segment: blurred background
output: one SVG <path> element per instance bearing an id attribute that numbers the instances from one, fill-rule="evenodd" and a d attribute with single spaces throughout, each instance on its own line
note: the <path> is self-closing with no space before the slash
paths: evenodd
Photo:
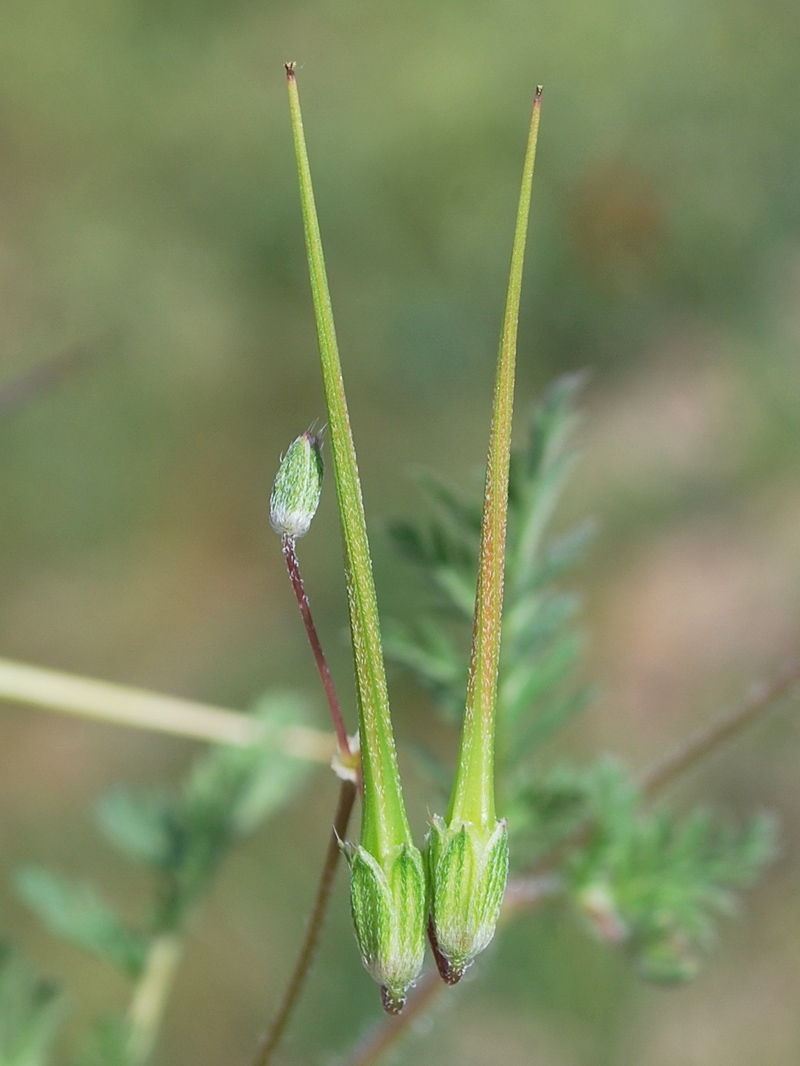
<path id="1" fill-rule="evenodd" d="M 529 105 L 537 81 L 546 84 L 520 336 L 518 406 L 521 416 L 557 373 L 589 367 L 577 469 L 556 524 L 593 514 L 600 527 L 589 565 L 572 579 L 585 595 L 586 677 L 598 680 L 602 696 L 560 746 L 577 759 L 615 751 L 636 768 L 785 661 L 800 646 L 800 8 L 794 0 L 497 0 L 493 3 L 329 0 L 5 0 L 0 51 L 0 382 L 76 344 L 85 354 L 55 390 L 0 421 L 0 656 L 245 709 L 268 688 L 292 686 L 312 696 L 325 723 L 307 647 L 266 511 L 280 451 L 323 410 L 282 62 L 295 59 L 375 556 L 379 598 L 384 614 L 412 618 L 407 569 L 390 552 L 385 522 L 421 506 L 410 473 L 424 464 L 463 480 L 481 465 Z M 674 992 L 648 987 L 568 922 L 532 915 L 500 942 L 444 1010 L 397 1052 L 395 1062 L 566 1066 L 784 1066 L 800 1055 L 800 807 L 797 710 L 770 717 L 673 790 L 679 805 L 700 801 L 741 814 L 767 807 L 782 814 L 782 858 L 732 921 L 697 981 Z M 195 925 L 156 1061 L 161 1066 L 243 1065 L 280 992 L 307 916 L 337 788 L 332 775 L 319 771 L 298 802 L 232 858 Z M 3 705 L 0 709 L 0 828 L 4 869 L 32 860 L 96 882 L 132 916 L 140 912 L 146 885 L 97 838 L 91 801 L 107 786 L 178 781 L 200 745 Z M 327 1062 L 380 1014 L 375 990 L 356 958 L 342 881 L 313 978 L 283 1054 L 285 1063 Z M 72 1006 L 59 1048 L 65 1062 L 91 1020 L 125 1006 L 127 987 L 103 966 L 45 933 L 2 882 L 2 933 L 14 937 L 37 969 L 65 983 Z M 354 726 L 338 530 L 331 482 L 301 555 L 312 603 Z M 391 679 L 401 749 L 430 729 L 431 706 L 397 674 Z M 417 827 L 427 805 L 407 758 Z"/>

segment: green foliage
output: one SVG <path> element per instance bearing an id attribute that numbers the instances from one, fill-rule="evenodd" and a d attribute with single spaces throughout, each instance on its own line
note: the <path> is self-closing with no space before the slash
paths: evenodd
<path id="1" fill-rule="evenodd" d="M 55 874 L 37 867 L 25 867 L 15 872 L 14 883 L 18 894 L 38 915 L 53 932 L 114 965 L 134 981 L 139 977 L 143 968 L 147 945 L 144 937 L 128 929 L 118 915 L 104 902 L 90 886 L 71 884 Z"/>
<path id="2" fill-rule="evenodd" d="M 775 820 L 767 816 L 756 817 L 739 831 L 700 810 L 680 819 L 666 810 L 643 810 L 640 794 L 621 768 L 608 764 L 587 783 L 586 807 L 592 830 L 588 844 L 577 851 L 567 867 L 572 896 L 602 940 L 624 944 L 638 970 L 650 980 L 672 982 L 693 978 L 699 967 L 699 953 L 713 941 L 715 915 L 731 912 L 735 906 L 735 890 L 754 881 L 776 854 Z"/>
<path id="3" fill-rule="evenodd" d="M 102 1020 L 95 1025 L 84 1047 L 78 1057 L 75 1066 L 131 1066 L 128 1048 L 130 1035 L 129 1027 L 122 1018 L 109 1018 Z"/>
<path id="4" fill-rule="evenodd" d="M 283 754 L 277 743 L 282 730 L 303 720 L 303 707 L 295 697 L 288 694 L 266 697 L 254 712 L 264 725 L 260 741 L 248 747 L 219 747 L 196 763 L 181 790 L 170 793 L 148 792 L 136 797 L 120 790 L 102 798 L 97 805 L 98 824 L 107 837 L 122 853 L 159 874 L 161 904 L 156 917 L 156 932 L 177 928 L 232 844 L 253 832 L 263 821 L 292 797 L 308 771 L 308 764 Z"/>
<path id="5" fill-rule="evenodd" d="M 99 828 L 110 842 L 124 855 L 136 863 L 158 869 L 167 865 L 172 845 L 171 810 L 172 799 L 169 795 L 153 791 L 136 795 L 118 788 L 100 797 L 95 803 L 95 818 Z"/>
<path id="6" fill-rule="evenodd" d="M 72 886 L 48 871 L 31 868 L 20 869 L 14 878 L 17 891 L 54 932 L 105 959 L 134 981 L 141 976 L 152 937 L 180 929 L 232 845 L 247 836 L 294 795 L 308 771 L 308 764 L 284 754 L 277 743 L 283 730 L 304 720 L 304 706 L 292 695 L 265 696 L 254 712 L 263 727 L 259 741 L 247 747 L 220 746 L 197 760 L 183 786 L 175 791 L 150 791 L 137 796 L 117 791 L 101 799 L 97 807 L 98 824 L 110 841 L 127 857 L 152 870 L 156 878 L 155 902 L 148 919 L 146 931 L 132 931 L 88 886 Z"/>
<path id="7" fill-rule="evenodd" d="M 586 523 L 552 543 L 544 543 L 544 533 L 573 462 L 568 438 L 575 424 L 574 400 L 582 379 L 575 375 L 558 380 L 533 415 L 524 448 L 511 455 L 503 630 L 498 697 L 498 786 L 504 807 L 513 804 L 519 778 L 527 779 L 527 755 L 585 707 L 590 692 L 573 688 L 572 675 L 583 642 L 572 628 L 580 605 L 576 595 L 557 588 L 554 582 L 581 558 L 593 530 Z M 480 502 L 468 502 L 432 475 L 423 480 L 437 512 L 425 528 L 399 521 L 389 527 L 398 550 L 425 573 L 437 594 L 435 602 L 412 629 L 395 625 L 390 631 L 385 647 L 390 658 L 411 670 L 433 696 L 444 715 L 452 719 L 463 711 L 466 680 L 466 658 L 477 574 L 477 556 L 480 527 Z"/>
<path id="8" fill-rule="evenodd" d="M 689 979 L 698 972 L 700 954 L 713 940 L 715 915 L 732 912 L 736 901 L 734 891 L 754 881 L 775 854 L 775 821 L 769 816 L 759 816 L 739 830 L 699 810 L 682 819 L 666 810 L 647 810 L 638 787 L 623 766 L 604 759 L 588 769 L 559 766 L 533 779 L 521 795 L 511 823 L 516 831 L 517 848 L 528 861 L 565 853 L 564 881 L 567 894 L 595 935 L 608 944 L 622 946 L 640 973 L 649 979 L 667 983 Z"/>
<path id="9" fill-rule="evenodd" d="M 49 1059 L 49 1050 L 62 1010 L 63 1003 L 61 995 L 52 983 L 33 976 L 20 962 L 13 949 L 5 942 L 0 947 L 0 1066 L 45 1066 Z"/>
<path id="10" fill-rule="evenodd" d="M 499 812 L 508 818 L 512 865 L 518 869 L 544 862 L 560 871 L 566 896 L 578 909 L 587 924 L 605 943 L 622 945 L 640 974 L 662 982 L 685 980 L 697 972 L 700 954 L 713 938 L 715 916 L 733 908 L 736 890 L 754 881 L 774 853 L 774 822 L 758 817 L 738 832 L 701 811 L 681 819 L 665 810 L 649 811 L 631 775 L 618 764 L 603 759 L 588 768 L 542 767 L 542 744 L 585 708 L 592 692 L 575 684 L 574 675 L 582 644 L 575 627 L 580 600 L 558 585 L 583 554 L 593 531 L 588 523 L 555 540 L 547 538 L 547 528 L 573 463 L 569 439 L 575 423 L 574 403 L 579 377 L 558 380 L 534 415 L 524 446 L 512 455 L 503 633 L 498 705 Z M 431 693 L 444 716 L 451 721 L 463 706 L 469 624 L 476 577 L 480 508 L 434 478 L 424 478 L 437 513 L 425 529 L 403 522 L 390 527 L 397 549 L 424 572 L 437 598 L 413 629 L 394 627 L 386 643 L 389 655 L 410 670 Z"/>

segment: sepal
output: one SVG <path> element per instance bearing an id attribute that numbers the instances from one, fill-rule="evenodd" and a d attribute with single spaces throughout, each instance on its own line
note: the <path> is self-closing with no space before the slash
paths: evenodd
<path id="1" fill-rule="evenodd" d="M 470 822 L 452 823 L 449 827 L 442 817 L 434 816 L 429 833 L 427 859 L 431 898 L 430 935 L 436 961 L 442 978 L 449 984 L 457 983 L 476 956 L 487 947 L 494 934 L 505 890 L 508 870 L 508 834 L 505 820 L 498 821 L 489 835 Z"/>
<path id="2" fill-rule="evenodd" d="M 380 983 L 384 1008 L 390 1013 L 399 1013 L 405 1004 L 408 989 L 420 972 L 424 954 L 424 936 L 427 901 L 425 873 L 421 854 L 412 844 L 399 845 L 390 861 L 383 865 L 361 845 L 343 844 L 351 874 L 351 909 L 358 943 L 364 965 L 375 981 Z"/>

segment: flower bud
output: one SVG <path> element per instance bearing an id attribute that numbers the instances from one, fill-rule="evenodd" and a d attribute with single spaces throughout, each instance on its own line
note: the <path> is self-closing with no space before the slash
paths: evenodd
<path id="1" fill-rule="evenodd" d="M 351 907 L 357 940 L 364 965 L 374 980 L 380 984 L 384 1008 L 390 1013 L 399 1013 L 405 1004 L 408 988 L 418 976 L 423 962 L 425 919 L 427 905 L 424 866 L 421 854 L 413 845 L 403 844 L 398 846 L 392 859 L 383 865 L 361 845 L 343 845 L 351 870 Z"/>
<path id="2" fill-rule="evenodd" d="M 291 444 L 281 462 L 274 484 L 270 501 L 270 521 L 275 532 L 283 536 L 294 538 L 301 537 L 307 533 L 318 506 L 321 493 L 323 477 L 323 465 L 320 436 L 306 431 Z"/>
<path id="3" fill-rule="evenodd" d="M 491 833 L 482 832 L 471 822 L 452 823 L 449 827 L 441 817 L 433 816 L 427 856 L 431 897 L 431 940 L 441 977 L 449 984 L 456 984 L 473 960 L 490 942 L 494 934 L 505 890 L 508 868 L 508 834 L 505 820 L 497 821 Z"/>

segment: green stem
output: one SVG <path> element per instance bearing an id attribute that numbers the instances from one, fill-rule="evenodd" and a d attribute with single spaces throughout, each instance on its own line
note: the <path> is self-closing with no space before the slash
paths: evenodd
<path id="1" fill-rule="evenodd" d="M 294 64 L 289 63 L 286 69 L 300 188 L 307 253 L 320 352 L 342 533 L 359 713 L 363 783 L 362 845 L 378 858 L 389 857 L 398 844 L 412 841 L 403 800 L 391 724 L 377 605 L 355 449 L 351 431 L 307 153 Z"/>
<path id="2" fill-rule="evenodd" d="M 129 1037 L 127 1050 L 129 1066 L 145 1066 L 151 1056 L 182 952 L 183 944 L 181 938 L 174 934 L 161 934 L 153 940 L 148 951 L 144 970 L 135 988 L 128 1014 Z"/>
<path id="3" fill-rule="evenodd" d="M 478 578 L 465 714 L 458 768 L 447 821 L 468 821 L 492 831 L 496 821 L 493 777 L 495 717 L 501 631 L 507 509 L 517 334 L 523 267 L 541 103 L 541 90 L 539 86 L 534 100 L 517 215 L 505 312 L 498 359 L 486 477 Z"/>

